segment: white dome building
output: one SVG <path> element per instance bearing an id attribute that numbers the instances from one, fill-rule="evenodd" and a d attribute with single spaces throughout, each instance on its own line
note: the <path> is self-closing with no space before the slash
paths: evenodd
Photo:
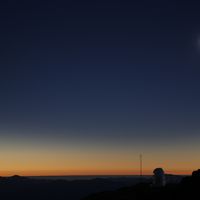
<path id="1" fill-rule="evenodd" d="M 156 170 L 155 168 L 153 172 L 154 174 L 154 178 L 153 185 L 156 187 L 162 187 L 166 185 L 165 174 L 163 169 L 161 168 L 156 168 Z"/>

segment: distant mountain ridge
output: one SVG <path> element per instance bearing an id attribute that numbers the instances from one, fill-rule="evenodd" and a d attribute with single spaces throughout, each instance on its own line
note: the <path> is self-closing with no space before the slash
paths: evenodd
<path id="1" fill-rule="evenodd" d="M 106 178 L 95 178 L 91 180 L 75 180 L 71 181 L 67 180 L 58 180 L 38 179 L 23 177 L 17 175 L 10 177 L 0 177 L 0 198 L 7 200 L 15 199 L 26 200 L 36 200 L 40 199 L 45 200 L 79 200 L 93 193 L 104 191 L 120 189 L 122 187 L 126 187 L 137 184 L 141 181 L 141 177 L 137 177 L 129 178 L 131 177 Z M 146 178 L 142 178 L 144 182 L 150 182 L 150 179 Z"/>

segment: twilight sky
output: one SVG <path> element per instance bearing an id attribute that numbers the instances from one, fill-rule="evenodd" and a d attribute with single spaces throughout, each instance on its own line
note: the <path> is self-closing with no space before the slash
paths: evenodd
<path id="1" fill-rule="evenodd" d="M 24 175 L 75 174 L 138 174 L 138 156 L 141 152 L 144 156 L 144 173 L 150 173 L 156 167 L 160 166 L 173 173 L 187 173 L 200 166 L 199 156 L 200 152 L 200 91 L 200 2 L 193 0 L 137 0 L 133 1 L 121 0 L 92 0 L 88 1 L 78 0 L 67 0 L 30 1 L 11 0 L 0 3 L 0 158 L 1 162 L 0 174 L 5 175 L 17 173 Z"/>

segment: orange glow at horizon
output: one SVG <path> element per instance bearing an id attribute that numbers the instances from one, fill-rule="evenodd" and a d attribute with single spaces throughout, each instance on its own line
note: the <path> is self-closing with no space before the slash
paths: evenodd
<path id="1" fill-rule="evenodd" d="M 129 171 L 131 170 L 101 170 L 103 171 L 97 170 L 87 170 L 83 171 L 79 170 L 42 170 L 32 171 L 34 170 L 26 171 L 19 171 L 21 170 L 16 171 L 12 170 L 14 171 L 2 171 L 0 172 L 0 176 L 11 176 L 15 175 L 26 176 L 82 176 L 109 175 L 139 175 L 139 171 L 135 170 Z M 193 170 L 165 170 L 166 175 L 167 174 L 182 175 L 191 175 L 192 171 Z M 144 170 L 143 173 L 143 175 L 153 175 L 152 170 Z"/>
<path id="2" fill-rule="evenodd" d="M 56 143 L 51 144 L 43 142 L 40 144 L 34 141 L 16 141 L 0 141 L 0 158 L 1 162 L 0 171 L 0 176 L 10 176 L 15 174 L 25 176 L 43 176 L 74 175 L 139 175 L 139 157 L 142 148 L 143 152 L 143 175 L 151 175 L 154 168 L 161 167 L 169 174 L 179 174 L 188 175 L 190 174 L 200 166 L 200 161 L 196 159 L 199 155 L 200 150 L 199 143 L 191 143 L 192 145 L 185 146 L 185 144 L 177 146 L 161 146 L 155 145 L 143 147 L 131 145 L 122 146 L 106 144 L 93 146 L 95 145 L 92 143 L 84 144 L 80 142 L 74 144 L 71 142 L 67 143 L 67 140 L 62 146 L 62 143 Z"/>

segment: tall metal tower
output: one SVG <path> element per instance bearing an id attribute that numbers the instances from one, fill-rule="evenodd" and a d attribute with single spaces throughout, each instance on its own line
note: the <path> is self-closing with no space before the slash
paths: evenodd
<path id="1" fill-rule="evenodd" d="M 143 175 L 143 159 L 142 154 L 139 155 L 140 169 L 140 177 L 144 176 Z"/>

